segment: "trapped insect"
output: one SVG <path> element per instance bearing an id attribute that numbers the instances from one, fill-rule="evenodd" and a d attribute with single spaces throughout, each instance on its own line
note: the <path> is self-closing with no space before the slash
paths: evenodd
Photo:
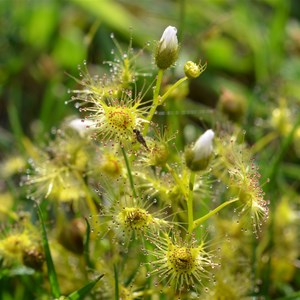
<path id="1" fill-rule="evenodd" d="M 138 129 L 133 129 L 133 131 L 135 134 L 138 142 L 141 143 L 149 152 L 149 149 L 144 138 L 143 137 L 141 133 Z"/>

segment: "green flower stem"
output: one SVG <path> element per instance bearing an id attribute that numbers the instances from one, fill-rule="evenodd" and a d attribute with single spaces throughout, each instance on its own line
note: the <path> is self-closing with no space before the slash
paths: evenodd
<path id="1" fill-rule="evenodd" d="M 160 102 L 159 104 L 162 105 L 164 102 L 173 91 L 182 83 L 189 78 L 185 76 L 186 77 L 184 77 L 180 79 L 169 88 L 166 93 L 162 96 L 161 95 Z"/>
<path id="2" fill-rule="evenodd" d="M 195 178 L 195 172 L 191 171 L 189 183 L 189 192 L 187 200 L 188 219 L 188 230 L 191 234 L 194 228 L 193 209 L 193 193 Z"/>
<path id="3" fill-rule="evenodd" d="M 138 197 L 137 196 L 134 185 L 134 183 L 132 175 L 130 166 L 128 158 L 126 153 L 124 147 L 121 147 L 125 162 L 127 170 L 130 183 L 134 198 Z"/>
<path id="4" fill-rule="evenodd" d="M 164 70 L 160 69 L 159 69 L 156 82 L 155 91 L 154 89 L 153 103 L 148 115 L 147 120 L 150 122 L 146 124 L 143 131 L 143 135 L 146 135 L 149 127 L 149 125 L 158 106 L 163 104 L 164 102 L 173 91 L 182 83 L 189 78 L 186 76 L 180 79 L 170 87 L 167 91 L 163 96 L 159 97 L 159 93 L 162 81 L 163 74 Z"/>
<path id="5" fill-rule="evenodd" d="M 198 219 L 193 222 L 193 229 L 194 229 L 215 214 L 228 205 L 239 200 L 239 198 L 234 198 L 234 199 L 227 201 L 223 203 L 213 210 L 208 213 L 202 217 Z"/>
<path id="6" fill-rule="evenodd" d="M 160 69 L 159 69 L 157 77 L 156 86 L 154 91 L 154 95 L 153 100 L 155 104 L 156 101 L 156 103 L 158 102 L 158 98 L 161 86 L 163 74 L 164 70 Z"/>
<path id="7" fill-rule="evenodd" d="M 159 97 L 159 94 L 161 86 L 163 75 L 164 70 L 160 69 L 159 69 L 157 77 L 156 84 L 153 97 L 153 101 L 152 106 L 149 112 L 147 119 L 150 122 L 148 123 L 146 123 L 143 131 L 143 135 L 146 135 L 148 130 L 149 125 L 158 106 L 159 105 L 161 104 Z"/>

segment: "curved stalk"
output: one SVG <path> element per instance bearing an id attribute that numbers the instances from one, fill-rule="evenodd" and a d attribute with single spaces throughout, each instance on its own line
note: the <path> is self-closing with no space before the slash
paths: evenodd
<path id="1" fill-rule="evenodd" d="M 239 198 L 234 198 L 234 199 L 227 201 L 223 203 L 213 210 L 208 213 L 202 217 L 198 219 L 193 222 L 193 229 L 195 229 L 195 228 L 215 214 L 228 205 L 239 200 Z"/>
<path id="2" fill-rule="evenodd" d="M 148 115 L 147 120 L 150 122 L 146 124 L 143 131 L 143 135 L 146 135 L 151 121 L 156 110 L 158 106 L 163 104 L 164 102 L 173 91 L 182 83 L 189 78 L 186 76 L 180 79 L 170 87 L 164 95 L 160 97 L 159 94 L 160 89 L 164 70 L 160 69 L 159 69 L 157 77 L 156 85 L 155 87 L 153 99 L 153 103 Z"/>
<path id="3" fill-rule="evenodd" d="M 173 91 L 182 83 L 189 78 L 185 76 L 186 77 L 184 77 L 180 79 L 171 86 L 167 91 L 161 98 L 160 101 L 160 105 L 164 103 L 164 102 L 167 98 L 172 92 Z"/>

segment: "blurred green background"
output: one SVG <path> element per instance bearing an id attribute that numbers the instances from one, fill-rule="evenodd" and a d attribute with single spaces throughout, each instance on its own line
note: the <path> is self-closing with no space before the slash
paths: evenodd
<path id="1" fill-rule="evenodd" d="M 104 0 L 0 0 L 0 147 L 2 160 L 12 153 L 24 152 L 22 138 L 28 136 L 36 141 L 43 140 L 46 133 L 59 124 L 66 116 L 78 113 L 72 104 L 64 105 L 70 97 L 67 90 L 76 88 L 76 81 L 67 74 L 78 77 L 78 66 L 86 60 L 91 67 L 99 65 L 99 71 L 103 68 L 102 61 L 111 59 L 111 50 L 114 46 L 109 34 L 113 33 L 122 46 L 127 47 L 132 36 L 134 48 L 142 47 L 149 41 L 154 46 L 154 40 L 158 40 L 167 25 L 177 26 L 181 48 L 180 59 L 171 74 L 175 77 L 182 75 L 182 66 L 186 60 L 207 61 L 207 70 L 196 80 L 191 81 L 184 111 L 179 112 L 180 118 L 190 118 L 190 122 L 199 123 L 199 118 L 184 112 L 190 109 L 199 110 L 203 107 L 218 111 L 221 99 L 243 99 L 246 107 L 238 120 L 233 119 L 240 128 L 245 131 L 248 144 L 253 147 L 264 181 L 271 180 L 264 188 L 271 202 L 271 211 L 275 215 L 281 199 L 287 199 L 293 212 L 299 229 L 300 159 L 300 131 L 299 127 L 300 83 L 300 1 L 296 0 L 151 0 L 112 1 Z M 299 252 L 293 256 L 293 271 L 282 269 L 283 276 L 271 282 L 272 265 L 267 263 L 261 293 L 274 299 L 300 299 L 300 295 L 295 293 L 300 289 Z M 214 117 L 214 111 L 210 110 L 210 123 L 216 127 L 222 127 L 222 119 Z M 275 242 L 271 239 L 266 251 L 275 251 Z M 156 68 L 147 61 L 141 63 L 143 67 Z M 151 55 L 151 46 L 144 49 Z M 271 237 L 274 227 L 270 226 L 269 231 Z M 6 189 L 6 185 L 2 183 L 0 189 Z M 299 246 L 295 240 L 293 246 Z"/>
<path id="2" fill-rule="evenodd" d="M 252 95 L 248 114 L 251 115 L 255 102 L 255 110 L 263 117 L 269 110 L 264 111 L 265 102 L 283 92 L 290 97 L 297 98 L 299 89 L 295 81 L 299 75 L 299 24 L 300 6 L 299 1 L 280 0 L 252 1 L 226 1 L 220 0 L 204 1 L 114 1 L 72 0 L 68 1 L 0 0 L 1 16 L 1 67 L 0 71 L 1 93 L 1 127 L 19 136 L 24 132 L 28 135 L 32 120 L 38 121 L 38 130 L 46 131 L 61 120 L 72 108 L 64 105 L 64 101 L 69 98 L 66 90 L 74 88 L 75 82 L 66 73 L 78 76 L 77 65 L 82 63 L 85 59 L 91 64 L 101 64 L 103 60 L 110 58 L 110 51 L 113 47 L 109 33 L 114 32 L 119 42 L 128 44 L 129 37 L 133 36 L 134 47 L 142 46 L 149 41 L 158 40 L 166 25 L 173 25 L 178 28 L 180 41 L 182 45 L 179 66 L 187 59 L 207 61 L 209 66 L 203 77 L 193 83 L 191 97 L 212 106 L 216 104 L 221 87 L 230 85 Z M 3 135 L 9 132 L 3 132 L 0 144 L 6 147 L 8 142 Z"/>

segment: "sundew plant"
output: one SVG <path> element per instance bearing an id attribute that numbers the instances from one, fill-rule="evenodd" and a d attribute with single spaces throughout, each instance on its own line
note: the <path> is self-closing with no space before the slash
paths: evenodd
<path id="1" fill-rule="evenodd" d="M 209 67 L 206 63 L 187 61 L 183 64 L 181 78 L 174 79 L 172 71 L 184 46 L 179 44 L 176 27 L 168 26 L 153 47 L 153 54 L 147 56 L 149 45 L 139 51 L 134 49 L 131 43 L 125 51 L 111 34 L 116 47 L 112 52 L 112 60 L 104 63 L 108 71 L 94 75 L 86 61 L 79 69 L 79 75 L 71 74 L 78 86 L 70 92 L 70 98 L 65 105 L 75 105 L 79 116 L 66 118 L 58 128 L 52 130 L 43 145 L 35 146 L 26 138 L 24 144 L 30 156 L 21 184 L 37 213 L 34 220 L 28 215 L 10 213 L 15 225 L 9 230 L 3 230 L 0 242 L 1 265 L 8 270 L 36 276 L 40 284 L 32 294 L 41 299 L 79 299 L 251 299 L 259 293 L 259 279 L 251 251 L 255 252 L 269 215 L 269 200 L 262 187 L 269 181 L 261 182 L 259 169 L 245 140 L 245 133 L 231 122 L 219 123 L 215 114 L 216 122 L 198 124 L 195 129 L 198 137 L 184 145 L 179 140 L 188 133 L 159 117 L 168 115 L 171 101 L 184 96 L 187 82 L 199 77 Z M 220 111 L 230 110 L 232 106 L 227 100 L 236 101 L 237 111 L 242 114 L 244 108 L 239 99 L 234 99 L 228 90 L 223 92 Z M 147 71 L 141 69 L 137 62 L 142 55 Z M 206 114 L 198 109 L 193 114 Z"/>

